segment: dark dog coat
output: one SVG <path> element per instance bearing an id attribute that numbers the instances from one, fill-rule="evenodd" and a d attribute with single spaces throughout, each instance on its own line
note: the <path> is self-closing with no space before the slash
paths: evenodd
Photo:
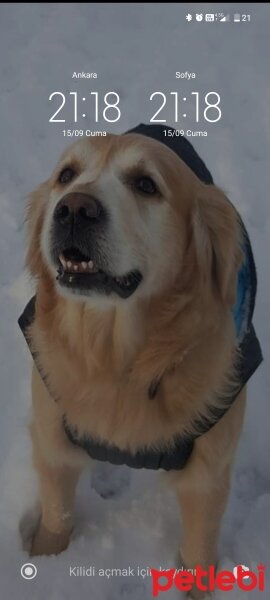
<path id="1" fill-rule="evenodd" d="M 161 450 L 143 449 L 134 453 L 120 449 L 105 442 L 99 442 L 87 435 L 79 436 L 76 428 L 69 424 L 65 415 L 63 417 L 63 426 L 70 441 L 75 445 L 84 449 L 93 459 L 110 462 L 117 465 L 125 464 L 131 467 L 170 470 L 174 469 L 178 470 L 184 468 L 192 452 L 195 439 L 207 432 L 218 422 L 231 406 L 236 397 L 263 360 L 260 346 L 252 322 L 255 302 L 257 282 L 255 265 L 248 235 L 239 216 L 243 231 L 245 260 L 239 271 L 237 289 L 237 296 L 233 312 L 237 340 L 236 343 L 240 351 L 240 360 L 238 366 L 238 373 L 237 384 L 230 398 L 221 409 L 214 408 L 209 410 L 207 417 L 202 418 L 194 423 L 197 433 L 188 435 L 182 435 L 175 438 L 172 449 Z M 175 152 L 194 172 L 205 184 L 213 184 L 212 176 L 188 140 L 183 137 L 165 137 L 163 132 L 166 127 L 157 125 L 141 125 L 126 133 L 137 133 L 151 137 L 165 144 Z M 19 324 L 28 344 L 27 329 L 35 317 L 35 296 L 29 302 L 19 320 Z M 149 382 L 149 402 L 154 402 L 160 381 Z M 46 376 L 40 371 L 41 376 L 46 383 Z"/>

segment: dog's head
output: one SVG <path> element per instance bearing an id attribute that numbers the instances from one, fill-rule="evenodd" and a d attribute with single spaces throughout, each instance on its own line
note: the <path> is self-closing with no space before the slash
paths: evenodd
<path id="1" fill-rule="evenodd" d="M 138 134 L 126 134 L 79 140 L 64 153 L 50 178 L 32 194 L 29 206 L 30 239 L 27 260 L 31 272 L 39 277 L 42 273 L 54 280 L 58 294 L 76 296 L 99 306 L 106 299 L 110 304 L 121 301 L 129 302 L 137 298 L 150 298 L 171 289 L 177 281 L 180 286 L 192 285 L 197 294 L 201 286 L 210 289 L 226 303 L 233 304 L 237 268 L 241 259 L 239 226 L 236 211 L 218 188 L 203 184 L 176 154 L 161 143 Z"/>

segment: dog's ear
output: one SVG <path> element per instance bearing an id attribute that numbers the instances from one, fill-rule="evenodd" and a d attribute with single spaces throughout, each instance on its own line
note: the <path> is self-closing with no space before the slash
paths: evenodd
<path id="1" fill-rule="evenodd" d="M 26 259 L 26 264 L 29 270 L 32 275 L 39 275 L 42 262 L 41 251 L 41 234 L 43 222 L 46 203 L 48 196 L 48 182 L 46 181 L 40 185 L 37 189 L 32 192 L 29 198 L 27 209 L 26 220 L 28 228 L 28 245 Z"/>
<path id="2" fill-rule="evenodd" d="M 237 274 L 244 257 L 241 247 L 241 241 L 242 237 L 241 228 L 237 212 L 231 203 L 220 189 L 213 185 L 203 185 L 196 197 L 192 218 L 192 224 L 195 246 L 195 251 L 202 285 L 211 285 L 214 290 L 221 298 L 224 303 L 231 306 L 235 303 L 236 295 Z"/>

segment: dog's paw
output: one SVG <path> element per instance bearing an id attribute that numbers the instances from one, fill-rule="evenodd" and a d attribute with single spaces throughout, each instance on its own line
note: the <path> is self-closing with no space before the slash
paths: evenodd
<path id="1" fill-rule="evenodd" d="M 47 555 L 54 555 L 59 554 L 65 550 L 69 544 L 70 536 L 71 532 L 70 530 L 59 533 L 54 533 L 50 531 L 41 523 L 33 537 L 31 546 L 30 555 L 32 556 Z"/>
<path id="2" fill-rule="evenodd" d="M 186 593 L 184 596 L 190 600 L 210 600 L 212 599 L 212 595 L 211 593 L 200 590 L 194 585 L 192 590 L 191 591 Z M 176 559 L 178 569 L 180 566 L 184 569 L 188 569 L 183 558 L 182 551 L 181 547 L 177 552 Z"/>

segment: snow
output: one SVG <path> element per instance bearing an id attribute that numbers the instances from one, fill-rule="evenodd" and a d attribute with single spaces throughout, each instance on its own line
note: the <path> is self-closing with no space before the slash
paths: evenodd
<path id="1" fill-rule="evenodd" d="M 219 7 L 215 4 L 42 4 L 0 4 L 0 61 L 1 83 L 0 109 L 1 121 L 0 157 L 1 183 L 0 257 L 1 344 L 0 355 L 1 393 L 0 476 L 0 546 L 1 598 L 70 600 L 77 596 L 97 600 L 135 600 L 152 597 L 150 577 L 135 576 L 125 577 L 69 577 L 69 566 L 80 566 L 102 568 L 172 567 L 179 544 L 178 506 L 172 492 L 165 487 L 156 473 L 131 470 L 127 468 L 98 465 L 91 479 L 89 471 L 84 474 L 77 493 L 75 530 L 68 551 L 57 557 L 42 557 L 32 560 L 39 570 L 36 578 L 28 582 L 20 576 L 20 567 L 30 560 L 22 542 L 34 525 L 37 515 L 33 502 L 36 492 L 36 479 L 32 468 L 28 424 L 30 420 L 30 356 L 16 321 L 31 292 L 31 283 L 24 272 L 25 230 L 23 221 L 27 193 L 49 174 L 67 141 L 61 134 L 62 124 L 48 124 L 52 111 L 47 97 L 54 91 L 77 91 L 81 97 L 89 90 L 116 91 L 121 95 L 122 118 L 120 122 L 106 129 L 119 133 L 139 122 L 150 120 L 150 105 L 147 99 L 152 91 L 220 91 L 224 114 L 219 124 L 209 127 L 209 137 L 191 139 L 213 173 L 216 182 L 224 189 L 242 214 L 251 237 L 257 266 L 259 285 L 254 323 L 262 344 L 265 360 L 250 382 L 244 430 L 237 455 L 231 495 L 223 524 L 220 547 L 221 568 L 230 568 L 239 563 L 254 568 L 261 562 L 270 565 L 269 372 L 270 337 L 268 312 L 270 299 L 269 258 L 270 211 L 268 198 L 270 146 L 269 26 L 270 8 L 267 4 L 246 4 L 252 15 L 252 23 L 209 24 L 184 21 L 186 12 L 216 12 Z M 98 71 L 99 80 L 71 80 L 72 71 Z M 195 81 L 175 80 L 174 73 L 178 70 L 198 73 Z M 249 592 L 250 600 L 269 597 L 267 592 Z M 219 8 L 231 13 L 238 12 L 240 5 L 230 4 Z M 243 592 L 234 590 L 230 595 L 235 600 L 243 598 Z M 168 108 L 168 122 L 173 126 L 173 110 Z M 172 600 L 181 596 L 172 590 L 168 596 Z M 221 599 L 221 592 L 216 592 L 215 600 Z M 90 118 L 87 126 L 95 128 Z M 186 128 L 193 123 L 187 118 Z"/>

